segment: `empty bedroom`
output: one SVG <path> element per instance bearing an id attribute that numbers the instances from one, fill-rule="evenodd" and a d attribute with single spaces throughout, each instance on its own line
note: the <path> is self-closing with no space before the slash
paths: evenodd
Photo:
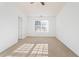
<path id="1" fill-rule="evenodd" d="M 79 2 L 0 2 L 0 57 L 78 57 L 79 55 L 79 25 Z"/>

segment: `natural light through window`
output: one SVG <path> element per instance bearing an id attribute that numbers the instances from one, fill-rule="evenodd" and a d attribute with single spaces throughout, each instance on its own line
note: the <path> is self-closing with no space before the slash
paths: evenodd
<path id="1" fill-rule="evenodd" d="M 48 44 L 37 44 L 31 53 L 30 56 L 39 56 L 37 57 L 43 56 L 47 57 L 48 55 Z"/>
<path id="2" fill-rule="evenodd" d="M 35 32 L 48 32 L 48 20 L 35 20 L 34 26 L 35 24 L 34 28 L 35 26 Z"/>
<path id="3" fill-rule="evenodd" d="M 29 53 L 29 52 L 32 48 L 34 45 L 35 44 L 23 44 L 23 45 L 16 49 L 14 52 L 19 53 Z"/>
<path id="4" fill-rule="evenodd" d="M 13 51 L 13 55 L 9 55 L 12 56 L 16 56 L 16 54 L 21 54 L 22 57 L 23 54 L 30 57 L 48 57 L 48 44 L 24 44 L 20 46 L 20 47 Z"/>

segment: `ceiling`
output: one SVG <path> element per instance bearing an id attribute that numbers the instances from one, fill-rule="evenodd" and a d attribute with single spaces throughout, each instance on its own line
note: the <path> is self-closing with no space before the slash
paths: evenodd
<path id="1" fill-rule="evenodd" d="M 36 2 L 32 4 L 29 3 L 31 2 L 8 2 L 6 3 L 6 1 L 4 4 L 3 2 L 4 6 L 8 7 L 6 6 L 11 7 L 9 6 L 14 7 L 16 6 L 18 10 L 19 10 L 25 13 L 26 14 L 33 16 L 40 15 L 54 16 L 56 16 L 61 10 L 66 3 L 62 2 L 45 2 L 45 5 L 44 6 L 39 3 L 41 2 Z M 0 3 L 0 7 L 2 4 L 3 3 Z"/>

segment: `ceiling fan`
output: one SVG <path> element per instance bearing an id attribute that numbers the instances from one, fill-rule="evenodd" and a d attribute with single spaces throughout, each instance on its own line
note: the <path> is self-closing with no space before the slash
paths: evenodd
<path id="1" fill-rule="evenodd" d="M 42 6 L 43 5 L 44 7 L 45 3 L 46 2 L 40 2 Z M 35 3 L 33 2 L 29 3 L 31 4 Z"/>

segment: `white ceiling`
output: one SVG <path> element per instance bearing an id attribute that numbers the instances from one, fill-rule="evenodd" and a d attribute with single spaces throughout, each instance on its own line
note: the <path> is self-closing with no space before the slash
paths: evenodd
<path id="1" fill-rule="evenodd" d="M 15 5 L 18 9 L 19 10 L 29 15 L 44 15 L 51 16 L 49 15 L 54 16 L 56 16 L 61 10 L 66 3 L 60 2 L 45 2 L 45 3 L 44 7 L 43 4 L 42 6 L 40 2 L 36 2 L 32 4 L 29 3 L 31 2 L 21 2 L 23 3 L 19 2 L 17 3 L 13 2 L 15 3 L 11 2 L 8 2 L 6 3 L 7 2 L 3 3 L 7 8 L 7 6 L 11 7 L 9 6 L 14 7 Z M 2 3 L 0 3 L 0 6 L 2 6 Z"/>
<path id="2" fill-rule="evenodd" d="M 34 15 L 32 16 L 37 15 L 44 15 L 51 16 L 49 15 L 53 16 L 56 16 L 61 10 L 65 3 L 61 3 L 49 2 L 45 2 L 45 5 L 44 6 L 39 3 L 40 2 L 36 2 L 32 4 L 28 3 L 24 3 L 20 5 L 23 7 L 18 7 L 25 12 L 30 15 Z"/>

